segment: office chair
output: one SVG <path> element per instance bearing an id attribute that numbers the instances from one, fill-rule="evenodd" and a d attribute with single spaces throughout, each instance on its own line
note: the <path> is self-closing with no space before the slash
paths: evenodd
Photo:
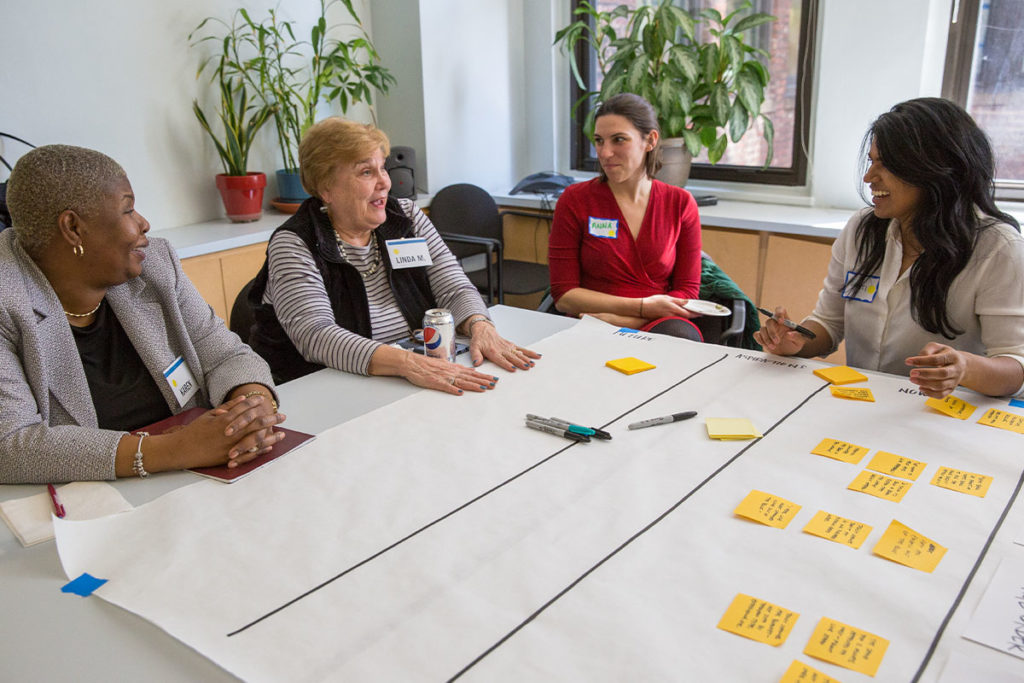
<path id="1" fill-rule="evenodd" d="M 256 278 L 252 278 L 242 289 L 236 297 L 231 309 L 230 314 L 229 329 L 240 337 L 243 343 L 248 343 L 252 328 L 255 323 L 254 315 L 252 310 L 248 303 L 248 296 Z"/>
<path id="2" fill-rule="evenodd" d="M 446 243 L 457 258 L 462 259 L 477 254 L 486 254 L 487 269 L 468 272 L 469 279 L 482 292 L 486 292 L 489 302 L 504 303 L 504 294 L 523 295 L 544 291 L 549 285 L 548 268 L 543 264 L 505 259 L 503 252 L 503 218 L 509 214 L 537 218 L 536 214 L 508 210 L 499 212 L 495 201 L 485 190 L 471 184 L 461 183 L 442 188 L 432 199 L 429 211 L 431 220 Z"/>

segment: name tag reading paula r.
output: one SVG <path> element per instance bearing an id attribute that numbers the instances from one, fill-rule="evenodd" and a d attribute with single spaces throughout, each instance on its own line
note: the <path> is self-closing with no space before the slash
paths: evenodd
<path id="1" fill-rule="evenodd" d="M 182 356 L 178 356 L 175 361 L 164 370 L 163 374 L 174 394 L 179 406 L 184 407 L 186 404 L 198 390 L 198 385 L 193 376 L 188 366 L 184 361 Z"/>
<path id="2" fill-rule="evenodd" d="M 614 219 L 601 218 L 590 216 L 588 219 L 588 230 L 589 234 L 595 237 L 607 239 L 613 239 L 617 238 L 618 221 Z"/>
<path id="3" fill-rule="evenodd" d="M 431 266 L 432 262 L 425 238 L 416 238 L 398 239 L 386 241 L 386 248 L 393 269 Z"/>

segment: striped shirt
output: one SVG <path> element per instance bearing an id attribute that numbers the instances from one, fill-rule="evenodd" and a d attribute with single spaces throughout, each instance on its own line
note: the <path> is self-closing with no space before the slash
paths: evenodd
<path id="1" fill-rule="evenodd" d="M 411 332 L 390 287 L 383 261 L 374 274 L 363 280 L 369 304 L 372 338 L 368 339 L 336 324 L 323 279 L 308 248 L 299 236 L 283 229 L 273 236 L 268 247 L 269 278 L 262 302 L 273 305 L 278 320 L 305 360 L 348 372 L 367 375 L 372 354 L 383 344 L 394 342 L 409 336 Z M 426 215 L 411 200 L 399 199 L 400 207 L 413 222 L 414 236 L 425 238 L 433 264 L 426 269 L 430 286 L 439 307 L 450 310 L 457 325 L 475 313 L 487 316 L 487 309 L 481 297 Z M 369 270 L 376 254 L 375 240 L 367 247 L 358 247 L 345 243 L 345 257 L 361 274 Z M 380 259 L 387 259 L 389 255 L 381 253 Z"/>

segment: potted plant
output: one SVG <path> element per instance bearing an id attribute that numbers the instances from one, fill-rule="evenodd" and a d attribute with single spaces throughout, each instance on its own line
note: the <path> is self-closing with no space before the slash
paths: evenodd
<path id="1" fill-rule="evenodd" d="M 249 154 L 257 132 L 270 118 L 273 108 L 251 95 L 249 86 L 241 75 L 236 74 L 231 65 L 237 58 L 240 47 L 239 27 L 237 23 L 227 26 L 225 36 L 206 36 L 197 42 L 215 41 L 221 48 L 220 56 L 203 59 L 197 72 L 197 78 L 214 63 L 211 81 L 218 84 L 220 100 L 216 115 L 224 134 L 218 135 L 197 100 L 193 100 L 193 110 L 201 126 L 213 141 L 225 172 L 216 176 L 216 185 L 221 194 L 227 215 L 232 222 L 246 222 L 258 220 L 262 214 L 263 196 L 266 180 L 264 172 L 248 172 Z M 209 22 L 208 17 L 190 34 L 189 40 Z"/>
<path id="2" fill-rule="evenodd" d="M 277 172 L 281 201 L 300 201 L 307 196 L 298 178 L 297 149 L 302 135 L 317 119 L 317 107 L 321 104 L 336 104 L 343 115 L 354 103 L 371 103 L 373 89 L 385 94 L 396 81 L 388 69 L 380 65 L 380 59 L 350 0 L 320 0 L 320 14 L 308 32 L 309 40 L 296 40 L 297 30 L 292 21 L 282 19 L 273 8 L 262 21 L 255 21 L 245 10 L 238 10 L 245 24 L 245 39 L 252 49 L 253 56 L 245 61 L 233 61 L 230 67 L 245 78 L 259 93 L 264 103 L 273 108 L 273 119 L 284 168 Z M 353 21 L 359 35 L 347 41 L 327 37 L 339 26 L 327 25 L 327 11 L 336 4 L 342 4 Z"/>
<path id="3" fill-rule="evenodd" d="M 643 5 L 633 10 L 622 4 L 609 12 L 601 12 L 585 0 L 574 13 L 580 18 L 556 33 L 555 42 L 568 52 L 572 72 L 581 89 L 586 91 L 574 47 L 583 40 L 596 52 L 598 70 L 604 77 L 598 92 L 585 92 L 576 105 L 588 100 L 593 103 L 626 91 L 645 97 L 657 111 L 662 135 L 664 166 L 658 178 L 682 186 L 688 177 L 691 160 L 706 147 L 711 164 L 720 161 L 730 138 L 738 142 L 758 118 L 763 121 L 763 136 L 768 144 L 765 167 L 771 162 L 774 131 L 771 121 L 760 112 L 769 75 L 759 58 L 768 54 L 744 41 L 743 33 L 777 18 L 764 13 L 739 14 L 751 9 L 750 1 L 725 16 L 713 9 L 704 9 L 696 16 L 672 4 L 671 0 L 663 0 L 657 5 Z M 592 136 L 594 106 L 583 125 Z M 700 23 L 704 21 L 708 40 L 699 39 Z M 621 35 L 613 24 L 624 26 Z"/>

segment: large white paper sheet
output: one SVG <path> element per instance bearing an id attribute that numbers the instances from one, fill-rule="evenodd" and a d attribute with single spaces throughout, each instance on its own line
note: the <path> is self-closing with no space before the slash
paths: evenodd
<path id="1" fill-rule="evenodd" d="M 964 637 L 1010 655 L 1024 659 L 1024 553 L 1018 552 L 1002 561 L 979 603 L 964 634 Z M 1024 676 L 1024 662 L 1021 667 Z"/>
<path id="2" fill-rule="evenodd" d="M 530 372 L 505 376 L 496 392 L 455 398 L 425 391 L 328 431 L 301 451 L 231 487 L 200 481 L 117 518 L 57 525 L 59 553 L 69 577 L 84 571 L 109 580 L 96 594 L 149 620 L 246 680 L 439 680 L 462 674 L 467 680 L 776 680 L 803 649 L 817 620 L 826 615 L 893 641 L 876 679 L 908 681 L 928 660 L 928 650 L 1018 485 L 1022 436 L 940 416 L 904 378 L 871 375 L 876 404 L 833 399 L 811 369 L 821 364 L 623 332 L 588 319 L 536 346 L 545 358 Z M 925 461 L 929 468 L 899 504 L 845 490 L 861 467 L 809 454 L 822 438 L 835 438 Z M 714 628 L 737 592 L 750 594 L 802 613 L 787 644 L 775 649 Z M 951 549 L 933 574 L 925 574 L 871 555 L 871 548 L 894 517 Z M 753 488 L 772 492 L 804 506 L 788 530 L 773 529 L 734 517 L 732 509 Z M 865 546 L 855 550 L 799 532 L 819 508 L 875 526 Z M 525 413 L 559 416 L 610 430 L 614 441 L 577 445 L 522 427 Z M 994 476 L 986 498 L 963 495 L 926 483 L 940 464 Z M 766 438 L 748 442 L 711 442 L 704 431 L 703 417 L 749 417 Z M 689 409 L 700 411 L 694 420 L 629 433 L 628 422 Z M 635 355 L 658 369 L 627 377 L 603 367 L 605 360 Z M 850 672 L 816 661 L 833 678 L 851 679 Z M 988 400 L 972 394 L 968 400 L 985 408 Z"/>

